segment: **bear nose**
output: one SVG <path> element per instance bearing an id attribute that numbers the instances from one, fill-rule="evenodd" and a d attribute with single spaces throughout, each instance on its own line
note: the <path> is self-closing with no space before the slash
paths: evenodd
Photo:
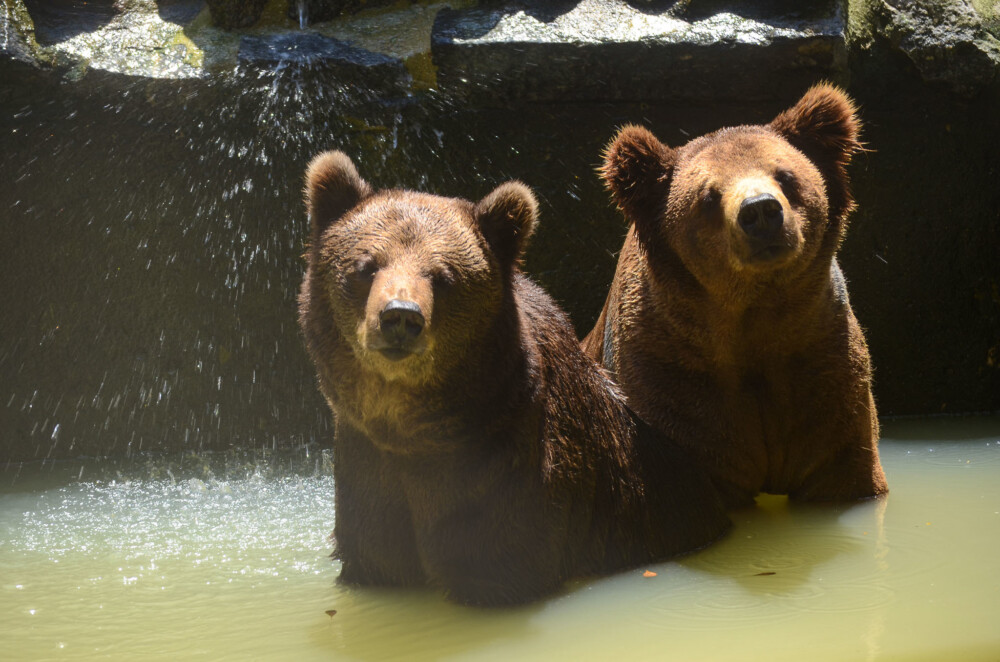
<path id="1" fill-rule="evenodd" d="M 389 301 L 380 313 L 379 323 L 381 333 L 386 340 L 397 346 L 403 345 L 417 338 L 421 333 L 425 324 L 425 320 L 419 305 L 411 301 L 394 299 Z"/>
<path id="2" fill-rule="evenodd" d="M 764 193 L 746 199 L 741 203 L 737 220 L 744 232 L 753 239 L 764 240 L 772 239 L 781 230 L 783 223 L 783 212 L 781 204 L 774 196 L 768 193 Z"/>

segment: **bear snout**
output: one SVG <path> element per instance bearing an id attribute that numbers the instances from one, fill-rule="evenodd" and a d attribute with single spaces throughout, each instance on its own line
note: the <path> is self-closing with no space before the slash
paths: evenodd
<path id="1" fill-rule="evenodd" d="M 764 242 L 771 242 L 780 235 L 784 222 L 784 215 L 781 203 L 771 193 L 763 193 L 758 195 L 744 199 L 740 205 L 737 221 L 741 229 L 753 240 Z"/>
<path id="2" fill-rule="evenodd" d="M 413 344 L 422 333 L 426 322 L 420 306 L 413 301 L 398 299 L 391 299 L 380 312 L 379 319 L 379 332 L 383 341 L 378 348 L 384 355 L 393 360 L 398 360 L 410 354 L 414 349 Z"/>
<path id="3" fill-rule="evenodd" d="M 737 216 L 737 225 L 746 237 L 750 261 L 757 262 L 768 261 L 788 253 L 792 248 L 786 235 L 786 221 L 783 204 L 771 193 L 761 193 L 744 199 L 740 204 Z"/>

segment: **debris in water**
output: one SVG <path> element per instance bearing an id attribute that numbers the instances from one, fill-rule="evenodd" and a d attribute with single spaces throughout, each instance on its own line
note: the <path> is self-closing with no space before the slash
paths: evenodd
<path id="1" fill-rule="evenodd" d="M 649 578 L 657 576 L 657 573 L 652 571 L 646 570 L 643 574 L 644 579 L 645 578 Z"/>
<path id="2" fill-rule="evenodd" d="M 760 572 L 752 576 L 769 576 L 776 575 L 776 571 L 764 571 L 766 572 Z"/>

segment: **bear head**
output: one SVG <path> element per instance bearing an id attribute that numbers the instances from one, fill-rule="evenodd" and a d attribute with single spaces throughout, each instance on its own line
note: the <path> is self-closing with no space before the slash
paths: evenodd
<path id="1" fill-rule="evenodd" d="M 376 191 L 360 177 L 352 161 L 341 152 L 326 152 L 314 158 L 307 169 L 305 195 L 311 226 L 310 268 L 317 296 L 325 298 L 332 322 L 362 369 L 401 384 L 418 385 L 443 378 L 460 364 L 474 343 L 482 340 L 499 312 L 512 276 L 536 223 L 537 203 L 529 188 L 518 182 L 505 182 L 477 203 L 404 190 Z"/>
<path id="2" fill-rule="evenodd" d="M 853 206 L 845 168 L 853 154 L 861 148 L 855 107 L 847 96 L 833 85 L 821 84 L 810 89 L 795 106 L 783 112 L 767 125 L 730 127 L 705 135 L 675 149 L 663 144 L 649 130 L 636 126 L 625 126 L 607 148 L 600 172 L 617 205 L 634 224 L 637 238 L 654 267 L 674 263 L 710 291 L 792 275 L 817 259 L 831 259 L 843 236 L 846 216 Z"/>

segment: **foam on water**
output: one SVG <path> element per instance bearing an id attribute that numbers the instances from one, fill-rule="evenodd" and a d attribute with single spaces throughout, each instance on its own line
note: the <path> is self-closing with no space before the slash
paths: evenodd
<path id="1" fill-rule="evenodd" d="M 887 499 L 846 506 L 796 506 L 779 497 L 761 497 L 757 508 L 735 514 L 735 531 L 725 541 L 690 557 L 609 577 L 574 582 L 562 595 L 522 609 L 487 611 L 453 606 L 431 591 L 349 590 L 334 584 L 339 565 L 328 558 L 334 516 L 332 479 L 326 471 L 261 472 L 225 479 L 144 472 L 143 476 L 79 482 L 71 469 L 51 474 L 48 483 L 7 468 L 0 497 L 0 659 L 342 659 L 538 659 L 831 660 L 996 660 L 1000 655 L 1000 630 L 996 626 L 1000 581 L 995 552 L 1000 546 L 1000 418 L 889 423 L 881 451 L 892 491 Z"/>

